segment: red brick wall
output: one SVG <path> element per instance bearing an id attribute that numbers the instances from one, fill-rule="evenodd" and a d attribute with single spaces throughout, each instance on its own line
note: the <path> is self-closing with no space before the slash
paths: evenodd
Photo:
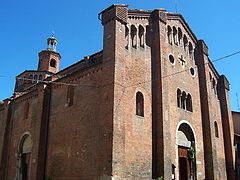
<path id="1" fill-rule="evenodd" d="M 36 164 L 38 160 L 38 150 L 40 122 L 41 112 L 41 101 L 43 97 L 41 95 L 40 91 L 34 91 L 26 95 L 20 97 L 14 100 L 11 105 L 12 107 L 12 114 L 8 120 L 10 121 L 9 131 L 10 131 L 9 143 L 8 150 L 7 171 L 7 179 L 12 179 L 16 176 L 16 172 L 17 156 L 19 146 L 21 139 L 25 133 L 29 133 L 31 136 L 33 142 L 33 146 L 31 156 L 30 162 L 31 170 L 30 178 L 36 179 L 37 166 Z M 25 104 L 27 101 L 29 104 L 29 113 L 28 118 L 24 119 Z"/>
<path id="2" fill-rule="evenodd" d="M 92 60 L 87 58 L 82 62 L 57 74 L 62 76 L 56 82 L 72 84 L 74 91 L 72 105 L 68 104 L 68 85 L 64 84 L 38 85 L 32 88 L 30 93 L 14 99 L 12 103 L 12 112 L 9 121 L 8 155 L 7 169 L 8 179 L 13 179 L 16 174 L 16 155 L 22 135 L 27 132 L 31 134 L 33 145 L 31 160 L 31 174 L 30 179 L 42 179 L 44 175 L 44 169 L 46 165 L 46 176 L 56 180 L 65 179 L 96 179 L 113 176 L 117 179 L 150 179 L 162 176 L 166 179 L 171 179 L 172 173 L 172 165 L 176 166 L 175 173 L 178 179 L 178 159 L 177 132 L 181 123 L 187 123 L 192 129 L 196 144 L 196 162 L 198 179 L 210 179 L 219 178 L 226 179 L 225 167 L 224 146 L 223 142 L 224 132 L 221 127 L 223 120 L 221 114 L 223 110 L 227 121 L 231 119 L 228 113 L 229 109 L 229 99 L 227 91 L 221 100 L 226 103 L 220 106 L 218 96 L 214 94 L 209 81 L 209 71 L 217 80 L 218 76 L 213 67 L 204 65 L 208 62 L 207 49 L 200 40 L 197 45 L 197 40 L 182 17 L 167 13 L 163 10 L 155 10 L 154 12 L 129 10 L 127 15 L 127 7 L 123 5 L 115 5 L 103 12 L 103 22 L 104 27 L 102 61 L 92 67 L 86 65 Z M 183 44 L 169 44 L 167 38 L 167 25 L 181 28 L 182 32 L 193 45 L 198 47 L 195 56 L 195 60 L 191 59 L 188 52 L 184 50 Z M 126 49 L 127 41 L 125 36 L 126 28 L 131 32 L 131 24 L 139 30 L 140 24 L 146 32 L 149 25 L 150 41 L 141 47 L 137 36 L 137 47 L 132 47 L 130 41 Z M 193 105 L 193 113 L 177 107 L 177 89 L 191 94 Z M 144 99 L 144 117 L 136 115 L 136 92 L 142 92 Z M 0 111 L 0 134 L 4 128 L 4 121 L 7 112 Z M 26 100 L 30 103 L 29 116 L 23 120 Z M 218 123 L 219 139 L 214 136 L 214 121 Z M 195 77 L 191 75 L 188 69 L 197 65 Z M 175 57 L 175 63 L 171 64 L 168 59 L 170 54 Z M 43 63 L 39 70 L 48 70 L 48 64 Z M 186 63 L 182 66 L 178 58 L 182 55 Z M 231 123 L 227 134 L 232 131 Z M 51 57 L 44 56 L 43 59 L 51 59 Z M 0 148 L 4 141 L 0 139 Z"/>
<path id="3" fill-rule="evenodd" d="M 188 49 L 184 50 L 183 43 L 177 44 L 172 43 L 172 45 L 168 43 L 167 34 L 166 30 L 168 26 L 172 27 L 181 28 L 182 34 L 186 36 L 189 42 L 190 42 L 195 46 L 196 39 L 193 38 L 191 33 L 185 27 L 182 23 L 183 23 L 182 19 L 173 20 L 169 19 L 166 23 L 166 25 L 160 25 L 161 34 L 160 38 L 161 42 L 161 48 L 160 46 L 161 56 L 161 60 L 163 104 L 163 116 L 164 146 L 164 165 L 165 163 L 164 172 L 164 178 L 170 179 L 172 174 L 171 167 L 173 163 L 176 167 L 175 173 L 177 178 L 178 178 L 179 171 L 177 143 L 177 133 L 179 126 L 183 123 L 187 123 L 191 128 L 193 132 L 195 137 L 196 149 L 196 157 L 197 175 L 198 179 L 203 179 L 205 175 L 204 164 L 205 166 L 204 156 L 203 141 L 202 122 L 201 109 L 200 98 L 199 81 L 199 77 L 195 62 L 195 59 L 191 59 Z M 193 111 L 191 112 L 178 107 L 177 104 L 177 89 L 186 92 L 186 94 L 190 94 L 192 98 L 192 103 Z M 173 64 L 169 61 L 169 57 L 170 53 L 175 59 L 175 63 Z M 194 67 L 195 74 L 193 77 L 190 73 L 190 68 Z M 182 56 L 186 62 L 182 65 L 179 58 Z"/>
<path id="4" fill-rule="evenodd" d="M 68 106 L 67 101 L 67 94 L 68 86 L 64 85 L 53 85 L 52 89 L 49 126 L 48 147 L 47 168 L 47 176 L 56 179 L 96 179 L 100 176 L 111 174 L 111 164 L 112 132 L 112 108 L 112 84 L 107 84 L 105 73 L 109 69 L 98 65 L 98 66 L 68 77 L 65 81 L 76 85 L 74 88 L 74 97 L 72 106 Z"/>
<path id="5" fill-rule="evenodd" d="M 39 53 L 39 59 L 38 70 L 41 71 L 48 71 L 53 73 L 57 73 L 59 71 L 60 59 L 61 58 L 59 53 L 54 52 L 52 51 L 44 50 Z M 56 62 L 56 67 L 51 67 L 50 64 L 51 59 L 54 59 Z"/>

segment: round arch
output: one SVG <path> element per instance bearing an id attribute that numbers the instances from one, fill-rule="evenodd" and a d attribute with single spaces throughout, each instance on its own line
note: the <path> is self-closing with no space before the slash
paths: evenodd
<path id="1" fill-rule="evenodd" d="M 177 145 L 180 146 L 186 147 L 189 148 L 191 147 L 192 142 L 195 142 L 195 137 L 191 127 L 186 123 L 182 123 L 178 128 L 177 133 Z"/>
<path id="2" fill-rule="evenodd" d="M 177 170 L 176 175 L 177 179 L 190 179 L 188 178 L 195 179 L 196 177 L 196 146 L 197 148 L 196 135 L 194 129 L 188 121 L 183 120 L 182 119 L 177 126 L 176 131 L 176 166 Z"/>
<path id="3" fill-rule="evenodd" d="M 25 132 L 20 138 L 20 139 L 18 147 L 18 153 L 23 153 L 20 151 L 22 151 L 24 147 L 23 146 L 27 147 L 25 146 L 28 145 L 31 150 L 32 148 L 32 137 L 30 133 L 31 132 Z"/>
<path id="4" fill-rule="evenodd" d="M 17 169 L 16 174 L 17 172 L 16 179 L 19 180 L 26 180 L 30 178 L 30 174 L 31 158 L 32 148 L 33 144 L 31 135 L 28 131 L 21 136 L 20 141 L 18 148 L 17 159 Z"/>
<path id="5" fill-rule="evenodd" d="M 196 141 L 196 135 L 195 131 L 193 127 L 189 122 L 190 121 L 185 120 L 181 120 L 178 124 L 176 129 L 176 133 L 177 132 L 179 128 L 182 124 L 186 124 L 190 127 L 193 132 L 194 138 Z"/>

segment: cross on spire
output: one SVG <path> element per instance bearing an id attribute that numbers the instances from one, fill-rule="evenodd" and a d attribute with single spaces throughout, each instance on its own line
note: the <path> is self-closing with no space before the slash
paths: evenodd
<path id="1" fill-rule="evenodd" d="M 186 62 L 183 57 L 183 56 L 182 54 L 179 58 L 181 65 L 183 66 Z"/>

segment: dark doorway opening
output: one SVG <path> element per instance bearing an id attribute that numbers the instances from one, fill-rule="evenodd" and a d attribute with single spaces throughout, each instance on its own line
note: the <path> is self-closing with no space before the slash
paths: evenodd
<path id="1" fill-rule="evenodd" d="M 182 180 L 188 180 L 188 173 L 187 162 L 187 158 L 180 157 L 179 160 L 179 166 L 180 172 L 179 177 L 180 175 L 179 179 Z"/>
<path id="2" fill-rule="evenodd" d="M 179 127 L 177 135 L 178 153 L 178 172 L 179 180 L 187 180 L 191 179 L 192 180 L 196 180 L 197 169 L 196 164 L 196 157 L 195 144 L 195 140 L 192 128 L 186 123 L 182 123 Z"/>
<path id="3" fill-rule="evenodd" d="M 187 180 L 189 179 L 191 175 L 190 172 L 191 172 L 190 165 L 190 161 L 188 157 L 188 148 L 183 147 L 179 147 L 178 149 L 179 155 L 179 180 Z"/>
<path id="4" fill-rule="evenodd" d="M 19 180 L 30 180 L 31 163 L 31 159 L 32 145 L 33 144 L 32 141 L 30 134 L 26 133 L 21 139 L 19 146 L 17 161 L 17 170 L 16 179 Z"/>
<path id="5" fill-rule="evenodd" d="M 22 154 L 21 161 L 22 167 L 21 171 L 22 169 L 21 175 L 22 173 L 22 180 L 29 180 L 28 176 L 29 174 L 30 160 L 30 153 L 26 154 Z"/>

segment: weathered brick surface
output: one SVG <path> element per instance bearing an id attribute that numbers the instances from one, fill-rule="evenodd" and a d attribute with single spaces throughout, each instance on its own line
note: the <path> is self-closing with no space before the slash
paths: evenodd
<path id="1" fill-rule="evenodd" d="M 19 151 L 19 146 L 21 139 L 26 132 L 30 133 L 33 142 L 33 146 L 31 158 L 31 173 L 30 177 L 31 177 L 36 180 L 36 163 L 38 159 L 37 154 L 38 148 L 38 144 L 39 138 L 38 140 L 39 133 L 38 131 L 39 127 L 38 123 L 40 122 L 39 117 L 39 113 L 41 113 L 41 108 L 39 108 L 38 100 L 39 101 L 41 101 L 42 97 L 38 97 L 38 96 L 37 92 L 32 92 L 32 93 L 25 95 L 27 96 L 20 97 L 11 102 L 12 111 L 11 115 L 8 120 L 9 122 L 9 126 L 7 130 L 10 132 L 9 137 L 6 137 L 9 142 L 8 146 L 3 148 L 7 150 L 8 156 L 8 157 L 5 163 L 6 163 L 7 169 L 6 175 L 7 179 L 13 179 L 16 175 L 17 154 Z M 26 101 L 29 102 L 29 114 L 28 118 L 24 119 L 24 115 L 23 114 Z"/>
<path id="2" fill-rule="evenodd" d="M 195 67 L 195 61 L 191 59 L 189 54 L 184 48 L 182 44 L 174 45 L 176 44 L 170 45 L 167 43 L 166 32 L 165 30 L 167 25 L 178 27 L 182 29 L 182 33 L 186 35 L 189 41 L 191 41 L 193 45 L 195 41 L 181 23 L 181 20 L 169 20 L 162 30 L 161 35 L 161 65 L 162 76 L 163 102 L 163 119 L 164 141 L 166 151 L 165 152 L 164 162 L 167 162 L 164 167 L 165 173 L 165 178 L 171 178 L 171 164 L 173 164 L 177 167 L 179 166 L 178 161 L 177 147 L 176 143 L 177 131 L 181 123 L 185 123 L 186 122 L 190 124 L 195 135 L 197 158 L 197 175 L 200 180 L 204 177 L 204 161 L 203 156 L 204 152 L 203 147 L 203 138 L 201 125 L 202 119 L 200 105 L 199 87 L 198 74 L 193 77 L 190 73 L 189 69 L 192 67 Z M 193 108 L 193 112 L 190 112 L 177 107 L 177 88 L 184 92 L 191 94 L 192 98 Z M 174 56 L 175 60 L 175 64 L 173 66 L 169 61 L 169 56 L 170 54 Z M 183 66 L 179 59 L 182 55 L 186 62 Z M 183 71 L 182 73 L 178 74 L 179 71 Z M 178 174 L 176 171 L 177 177 L 178 179 Z M 170 74 L 176 74 L 175 76 Z M 194 71 L 197 72 L 197 69 Z"/>
<path id="3" fill-rule="evenodd" d="M 39 59 L 38 70 L 41 71 L 48 71 L 53 73 L 57 73 L 59 70 L 59 66 L 61 57 L 59 53 L 52 51 L 46 50 L 39 52 Z M 50 66 L 50 63 L 53 58 L 56 62 L 56 63 L 55 67 Z"/>
<path id="4" fill-rule="evenodd" d="M 199 68 L 200 83 L 201 97 L 201 104 L 203 119 L 203 127 L 205 140 L 204 143 L 204 148 L 206 152 L 204 156 L 205 156 L 206 164 L 205 168 L 206 172 L 206 176 L 212 179 L 226 179 L 226 171 L 224 149 L 224 138 L 222 128 L 221 112 L 219 98 L 217 94 L 217 89 L 214 89 L 212 82 L 214 78 L 216 82 L 219 78 L 218 74 L 212 65 L 209 61 L 208 56 L 208 51 L 206 46 L 203 41 L 199 41 L 198 43 L 196 52 L 195 52 L 197 64 Z M 218 130 L 219 137 L 216 137 L 215 127 L 214 124 L 216 122 Z"/>
<path id="5" fill-rule="evenodd" d="M 30 179 L 42 179 L 47 176 L 57 180 L 94 179 L 150 179 L 162 176 L 166 179 L 172 179 L 172 164 L 176 167 L 175 172 L 176 180 L 179 176 L 178 133 L 179 127 L 183 124 L 187 124 L 193 134 L 196 148 L 196 175 L 198 179 L 227 179 L 226 168 L 226 159 L 224 146 L 228 147 L 228 155 L 231 156 L 232 145 L 224 143 L 231 137 L 232 130 L 228 92 L 224 89 L 225 96 L 216 95 L 210 81 L 210 74 L 217 81 L 220 77 L 214 67 L 209 62 L 207 48 L 202 41 L 198 41 L 181 15 L 169 13 L 161 9 L 153 11 L 130 10 L 124 5 L 114 5 L 102 12 L 104 30 L 103 39 L 103 50 L 59 72 L 58 68 L 60 55 L 49 51 L 42 51 L 39 55 L 40 61 L 39 70 L 45 70 L 57 73 L 52 77 L 47 78 L 57 83 L 51 84 L 40 83 L 29 88 L 28 93 L 14 97 L 11 101 L 12 112 L 7 115 L 9 105 L 0 106 L 0 152 L 3 158 L 6 154 L 7 161 L 1 163 L 1 173 L 5 173 L 8 179 L 13 179 L 16 175 L 17 154 L 21 138 L 26 131 L 31 135 L 33 143 L 31 156 Z M 193 46 L 195 50 L 195 58 L 188 50 L 184 50 L 184 42 L 169 44 L 167 33 L 168 26 L 179 28 Z M 192 113 L 177 106 L 177 89 L 192 95 Z M 136 115 L 136 92 L 142 92 L 144 99 L 144 117 Z M 58 59 L 57 66 L 54 70 L 49 67 L 49 60 L 54 57 Z M 29 101 L 29 115 L 24 120 L 25 105 Z M 214 121 L 218 124 L 219 138 L 215 137 Z M 130 36 L 136 32 L 136 41 L 132 42 Z M 169 54 L 175 58 L 174 64 L 169 61 Z M 69 92 L 69 86 L 63 83 L 71 84 L 72 96 Z M 191 75 L 190 68 L 194 68 L 195 74 Z M 228 124 L 229 128 L 224 130 L 223 124 Z M 131 31 L 133 25 L 137 31 Z M 143 31 L 145 38 L 140 38 Z M 7 133 L 4 128 L 9 125 Z M 181 62 L 182 57 L 185 62 Z"/>
<path id="6" fill-rule="evenodd" d="M 107 84 L 103 87 L 99 86 L 105 83 L 97 80 L 104 79 L 103 69 L 100 65 L 79 74 L 80 78 L 76 78 L 76 76 L 69 77 L 66 80 L 74 84 L 78 84 L 74 89 L 74 99 L 72 107 L 67 105 L 67 86 L 61 85 L 54 85 L 52 89 L 51 106 L 49 122 L 48 150 L 47 167 L 47 175 L 56 179 L 97 179 L 98 176 L 111 174 L 111 161 L 112 127 L 110 119 L 112 118 L 112 111 L 110 107 L 111 103 L 105 100 L 111 99 L 112 89 L 112 84 Z"/>
<path id="7" fill-rule="evenodd" d="M 235 163 L 234 136 L 234 130 L 233 125 L 232 114 L 230 106 L 229 89 L 230 91 L 229 84 L 229 83 L 227 79 L 224 75 L 221 75 L 218 80 L 218 95 L 220 103 L 222 122 L 223 133 L 224 141 L 225 159 L 227 174 L 227 179 L 235 179 L 235 171 L 234 173 L 235 167 Z"/>
<path id="8" fill-rule="evenodd" d="M 240 178 L 240 154 L 239 156 L 240 149 L 240 145 L 239 147 L 240 141 L 240 135 L 239 137 L 240 131 L 240 112 L 238 112 L 232 111 L 232 115 L 234 127 L 234 142 L 236 150 L 235 155 L 235 168 L 236 174 L 235 172 L 236 177 L 235 178 L 236 180 Z"/>

